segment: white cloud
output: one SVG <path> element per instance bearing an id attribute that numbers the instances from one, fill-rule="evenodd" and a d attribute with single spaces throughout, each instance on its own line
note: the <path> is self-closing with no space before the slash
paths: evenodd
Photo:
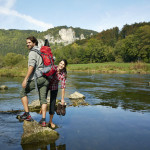
<path id="1" fill-rule="evenodd" d="M 53 25 L 51 24 L 46 23 L 33 18 L 30 16 L 23 14 L 20 13 L 12 9 L 16 1 L 17 0 L 0 0 L 0 15 L 6 15 L 12 17 L 12 16 L 16 18 L 13 19 L 17 20 L 15 19 L 20 19 L 24 20 L 24 21 L 34 25 L 34 27 L 37 26 L 39 28 L 41 28 L 41 30 L 46 30 L 50 28 L 53 28 Z M 6 21 L 5 19 L 4 22 Z"/>
<path id="2" fill-rule="evenodd" d="M 14 5 L 16 1 L 17 0 L 5 0 L 5 5 L 4 6 L 9 9 L 11 9 Z"/>

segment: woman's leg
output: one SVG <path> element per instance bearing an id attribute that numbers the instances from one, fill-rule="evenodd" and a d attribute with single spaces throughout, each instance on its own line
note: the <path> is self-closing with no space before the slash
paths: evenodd
<path id="1" fill-rule="evenodd" d="M 55 109 L 56 100 L 57 96 L 58 90 L 53 90 L 55 91 L 50 91 L 50 106 L 49 110 L 50 118 L 50 122 L 49 122 L 52 128 L 55 128 L 55 125 L 52 120 L 54 115 Z"/>

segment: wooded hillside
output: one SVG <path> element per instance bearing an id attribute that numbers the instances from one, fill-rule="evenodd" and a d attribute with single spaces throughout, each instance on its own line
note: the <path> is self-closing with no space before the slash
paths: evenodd
<path id="1" fill-rule="evenodd" d="M 37 31 L 33 30 L 16 30 L 12 29 L 8 30 L 0 29 L 0 55 L 7 55 L 5 54 L 12 52 L 10 53 L 15 53 L 25 55 L 27 55 L 28 52 L 26 46 L 26 39 L 27 37 L 32 35 L 39 39 L 43 40 L 45 39 L 44 36 L 49 34 L 53 36 L 55 38 L 59 36 L 59 30 L 64 29 L 72 28 L 75 33 L 76 37 L 78 37 L 82 34 L 84 34 L 85 38 L 91 37 L 90 36 L 90 34 L 93 33 L 93 35 L 98 33 L 95 31 L 78 28 L 69 27 L 65 26 L 60 26 L 58 27 L 52 28 L 46 31 L 42 32 Z M 62 45 L 61 48 L 63 45 L 64 44 L 60 44 L 54 43 L 56 44 L 51 44 L 52 48 L 51 46 L 52 49 L 56 49 Z"/>
<path id="2" fill-rule="evenodd" d="M 94 32 L 95 35 L 89 36 L 92 31 L 90 30 L 86 30 L 78 28 L 74 29 L 76 33 L 80 35 L 83 31 L 87 38 L 83 40 L 78 40 L 71 44 L 66 46 L 60 45 L 62 46 L 56 44 L 51 46 L 52 51 L 56 59 L 56 64 L 61 59 L 67 59 L 70 64 L 92 63 L 109 62 L 133 62 L 142 61 L 148 63 L 150 62 L 150 22 L 143 22 L 141 23 L 137 23 L 130 25 L 125 25 L 121 30 L 117 27 L 103 31 L 99 33 Z M 57 28 L 46 30 L 48 31 L 42 32 L 35 31 L 29 30 L 0 30 L 0 60 L 3 60 L 3 55 L 6 55 L 5 60 L 9 59 L 9 57 L 13 58 L 14 54 L 13 53 L 21 54 L 27 56 L 28 51 L 26 47 L 25 39 L 30 35 L 33 35 L 38 38 L 43 38 L 43 36 L 51 32 L 56 35 L 62 27 L 57 27 Z M 3 66 L 4 63 L 1 61 L 0 66 Z M 69 27 L 63 26 L 64 29 Z M 16 57 L 16 58 L 20 58 L 20 55 Z M 21 56 L 25 59 L 26 57 Z M 15 59 L 13 62 L 16 63 Z M 10 54 L 8 53 L 13 52 Z"/>
<path id="3" fill-rule="evenodd" d="M 63 49 L 57 49 L 54 53 L 55 57 L 56 56 L 57 60 L 59 60 L 63 58 L 67 59 L 70 63 L 91 63 L 106 62 L 110 62 L 114 61 L 119 62 L 135 62 L 137 61 L 150 62 L 150 22 L 147 23 L 145 22 L 141 23 L 137 23 L 130 25 L 124 25 L 124 26 L 120 32 L 118 27 L 115 27 L 102 32 L 95 35 L 90 38 L 82 40 L 79 40 L 74 43 L 62 48 Z"/>

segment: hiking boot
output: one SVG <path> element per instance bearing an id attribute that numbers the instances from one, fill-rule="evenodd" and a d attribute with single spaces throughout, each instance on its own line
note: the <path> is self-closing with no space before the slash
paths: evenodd
<path id="1" fill-rule="evenodd" d="M 61 115 L 61 108 L 62 106 L 60 102 L 59 102 L 57 106 L 57 107 L 56 111 L 57 115 Z"/>
<path id="2" fill-rule="evenodd" d="M 33 118 L 32 120 L 31 115 L 26 115 L 26 113 L 24 113 L 24 114 L 20 116 L 20 120 L 33 121 Z"/>
<path id="3" fill-rule="evenodd" d="M 66 112 L 66 104 L 65 104 L 61 106 L 61 115 L 64 116 L 65 116 Z"/>
<path id="4" fill-rule="evenodd" d="M 39 123 L 40 126 L 45 127 L 46 127 L 46 121 L 44 121 L 41 119 Z"/>

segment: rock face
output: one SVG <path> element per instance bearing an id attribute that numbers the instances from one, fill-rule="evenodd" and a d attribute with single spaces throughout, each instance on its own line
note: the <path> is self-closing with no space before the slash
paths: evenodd
<path id="1" fill-rule="evenodd" d="M 8 90 L 8 87 L 5 85 L 1 85 L 0 88 L 0 90 Z"/>
<path id="2" fill-rule="evenodd" d="M 84 34 L 82 34 L 78 37 L 76 37 L 75 32 L 72 28 L 68 28 L 68 29 L 63 28 L 61 29 L 60 29 L 57 36 L 55 38 L 52 34 L 48 34 L 43 37 L 46 39 L 48 39 L 49 42 L 54 44 L 57 43 L 59 44 L 62 43 L 66 46 L 67 45 L 72 43 L 77 40 L 81 40 L 86 38 L 85 37 Z M 40 39 L 38 39 L 38 46 L 40 47 L 44 45 L 44 40 Z M 92 32 L 90 36 L 94 35 L 93 34 Z"/>
<path id="3" fill-rule="evenodd" d="M 74 33 L 73 29 L 69 28 L 70 29 L 61 29 L 59 32 L 60 38 L 61 36 L 62 41 L 65 45 L 73 43 L 76 39 L 80 39 L 75 37 L 75 31 Z"/>
<path id="4" fill-rule="evenodd" d="M 75 92 L 69 96 L 69 99 L 75 100 L 76 99 L 84 99 L 86 97 L 84 95 L 78 92 Z"/>
<path id="5" fill-rule="evenodd" d="M 59 135 L 57 132 L 53 130 L 48 127 L 42 127 L 38 124 L 39 123 L 35 121 L 31 122 L 28 121 L 24 121 L 23 127 L 24 131 L 23 136 L 22 134 L 21 144 L 39 143 L 39 142 L 43 143 L 48 144 L 52 141 L 54 141 L 58 139 Z"/>
<path id="6" fill-rule="evenodd" d="M 81 41 L 83 39 L 85 39 L 84 34 L 81 34 L 80 37 Z"/>

